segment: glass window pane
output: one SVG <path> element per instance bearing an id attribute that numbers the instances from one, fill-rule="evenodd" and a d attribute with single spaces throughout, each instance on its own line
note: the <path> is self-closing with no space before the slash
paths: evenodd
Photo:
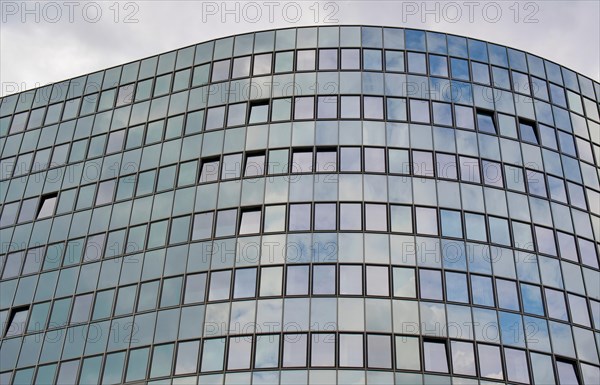
<path id="1" fill-rule="evenodd" d="M 336 271 L 335 266 L 323 265 L 314 265 L 313 268 L 313 273 L 312 286 L 314 295 L 328 295 L 335 294 L 336 282 Z"/>
<path id="2" fill-rule="evenodd" d="M 230 295 L 230 290 L 231 270 L 221 271 L 211 273 L 210 285 L 209 294 L 209 301 L 228 299 Z"/>
<path id="3" fill-rule="evenodd" d="M 423 345 L 423 349 L 425 364 L 425 370 L 428 371 L 444 373 L 448 373 L 448 361 L 446 349 L 446 344 L 443 342 L 438 342 L 424 341 Z"/>
<path id="4" fill-rule="evenodd" d="M 256 268 L 251 268 L 249 269 L 236 269 L 235 274 L 234 294 L 234 298 L 248 298 L 256 296 Z"/>
<path id="5" fill-rule="evenodd" d="M 339 365 L 342 367 L 361 367 L 364 365 L 363 360 L 363 336 L 360 334 L 339 334 Z"/>
<path id="6" fill-rule="evenodd" d="M 287 266 L 286 287 L 286 295 L 308 295 L 309 273 L 309 266 Z"/>
<path id="7" fill-rule="evenodd" d="M 311 204 L 291 204 L 289 207 L 289 225 L 288 227 L 289 231 L 303 231 L 310 230 L 311 220 Z"/>
<path id="8" fill-rule="evenodd" d="M 367 335 L 367 367 L 372 368 L 391 368 L 391 337 L 383 335 Z"/>
<path id="9" fill-rule="evenodd" d="M 252 339 L 251 335 L 246 337 L 231 337 L 229 340 L 229 346 L 228 359 L 227 370 L 250 369 L 250 362 L 252 346 Z"/>
<path id="10" fill-rule="evenodd" d="M 282 367 L 306 367 L 307 345 L 307 334 L 285 334 L 283 338 L 283 360 Z"/>
<path id="11" fill-rule="evenodd" d="M 254 234 L 260 232 L 261 218 L 261 210 L 254 210 L 250 211 L 243 211 L 242 213 L 239 234 Z"/>
<path id="12" fill-rule="evenodd" d="M 360 148 L 356 147 L 342 147 L 340 150 L 340 171 L 361 171 L 361 153 Z"/>
<path id="13" fill-rule="evenodd" d="M 295 151 L 292 158 L 291 173 L 299 173 L 312 172 L 313 168 L 313 153 L 306 151 Z"/>
<path id="14" fill-rule="evenodd" d="M 494 346 L 478 344 L 480 375 L 485 378 L 503 379 L 503 372 L 500 354 L 500 350 L 498 346 Z"/>
<path id="15" fill-rule="evenodd" d="M 436 209 L 432 208 L 416 207 L 417 233 L 422 234 L 437 235 L 438 233 L 437 216 Z"/>
<path id="16" fill-rule="evenodd" d="M 217 220 L 215 236 L 217 237 L 234 235 L 236 229 L 237 209 L 233 209 L 229 210 L 217 211 Z"/>
<path id="17" fill-rule="evenodd" d="M 340 205 L 340 230 L 362 230 L 362 205 L 359 203 L 353 204 L 345 203 Z"/>
<path id="18" fill-rule="evenodd" d="M 420 284 L 420 292 L 422 298 L 430 299 L 443 300 L 442 282 L 441 277 L 441 272 L 436 270 L 419 270 Z"/>
<path id="19" fill-rule="evenodd" d="M 363 291 L 363 287 L 362 266 L 354 265 L 340 265 L 340 295 L 362 295 Z"/>
<path id="20" fill-rule="evenodd" d="M 367 283 L 366 281 L 367 289 L 367 295 L 376 296 L 389 296 L 389 275 L 387 267 L 379 266 L 367 266 L 366 269 L 367 277 L 366 275 Z"/>
<path id="21" fill-rule="evenodd" d="M 473 344 L 465 342 L 451 341 L 453 374 L 457 374 L 474 376 L 476 375 L 475 360 L 473 348 Z"/>
<path id="22" fill-rule="evenodd" d="M 245 177 L 252 176 L 264 175 L 265 167 L 265 155 L 264 154 L 260 155 L 247 156 L 244 174 Z"/>
<path id="23" fill-rule="evenodd" d="M 335 203 L 315 203 L 314 226 L 314 230 L 335 230 L 336 228 L 337 214 L 336 216 L 337 207 Z"/>
<path id="24" fill-rule="evenodd" d="M 387 220 L 387 206 L 383 204 L 365 204 L 365 226 L 366 230 L 377 231 L 388 231 Z"/>

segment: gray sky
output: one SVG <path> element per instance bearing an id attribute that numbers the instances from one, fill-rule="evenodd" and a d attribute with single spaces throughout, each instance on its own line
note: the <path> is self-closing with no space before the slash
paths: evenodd
<path id="1" fill-rule="evenodd" d="M 210 39 L 236 34 L 267 29 L 314 25 L 365 24 L 427 29 L 473 37 L 531 52 L 570 68 L 598 81 L 600 77 L 600 0 L 579 1 L 415 1 L 257 1 L 113 1 L 0 1 L 0 79 L 2 95 L 37 87 Z"/>

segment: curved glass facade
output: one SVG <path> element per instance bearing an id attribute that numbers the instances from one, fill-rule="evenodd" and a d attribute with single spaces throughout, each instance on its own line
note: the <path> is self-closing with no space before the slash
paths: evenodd
<path id="1" fill-rule="evenodd" d="M 1 99 L 0 262 L 0 384 L 336 384 L 600 384 L 600 281 L 598 255 L 600 235 L 600 84 L 559 65 L 521 51 L 469 38 L 418 30 L 357 26 L 327 26 L 258 32 L 210 41 Z"/>

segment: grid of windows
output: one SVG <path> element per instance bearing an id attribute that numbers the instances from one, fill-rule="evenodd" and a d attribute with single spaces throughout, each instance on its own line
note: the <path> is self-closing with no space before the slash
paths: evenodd
<path id="1" fill-rule="evenodd" d="M 151 384 L 444 383 L 477 383 L 477 379 L 522 384 L 594 384 L 600 382 L 600 203 L 600 84 L 565 68 L 521 51 L 472 39 L 424 31 L 381 27 L 331 26 L 258 32 L 208 42 L 0 99 L 0 384 L 108 384 L 146 382 Z"/>

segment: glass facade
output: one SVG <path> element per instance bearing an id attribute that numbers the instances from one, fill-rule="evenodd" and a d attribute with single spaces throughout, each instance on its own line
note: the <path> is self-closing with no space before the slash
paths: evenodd
<path id="1" fill-rule="evenodd" d="M 149 383 L 154 385 L 213 384 L 560 384 L 600 384 L 600 183 L 600 84 L 568 69 L 525 52 L 469 38 L 419 30 L 358 26 L 323 26 L 259 32 L 214 40 L 0 99 L 0 325 L 0 384 L 12 385 Z"/>

